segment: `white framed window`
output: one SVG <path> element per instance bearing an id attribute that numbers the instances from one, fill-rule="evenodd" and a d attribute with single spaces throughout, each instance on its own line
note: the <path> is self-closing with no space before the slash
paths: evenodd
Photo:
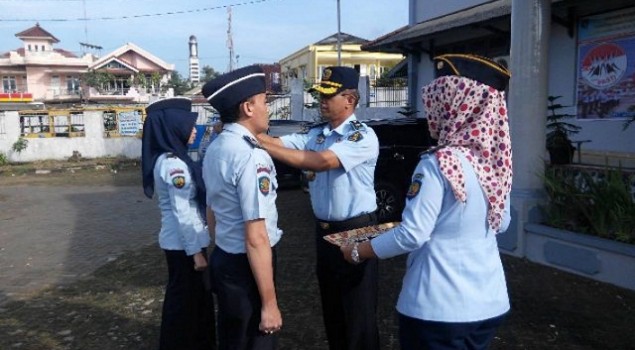
<path id="1" fill-rule="evenodd" d="M 69 94 L 78 94 L 80 89 L 80 81 L 78 76 L 66 76 L 67 92 Z"/>
<path id="2" fill-rule="evenodd" d="M 8 93 L 10 93 L 17 92 L 17 88 L 16 77 L 14 76 L 4 76 L 2 77 L 3 87 L 3 92 Z"/>

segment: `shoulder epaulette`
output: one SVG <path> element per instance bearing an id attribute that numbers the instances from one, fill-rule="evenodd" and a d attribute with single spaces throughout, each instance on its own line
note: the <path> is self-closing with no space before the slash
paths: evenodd
<path id="1" fill-rule="evenodd" d="M 350 123 L 354 130 L 359 130 L 363 128 L 364 127 L 362 123 L 358 120 L 351 120 Z"/>
<path id="2" fill-rule="evenodd" d="M 445 145 L 439 145 L 428 148 L 427 150 L 423 151 L 419 154 L 420 157 L 425 155 L 432 154 L 439 150 L 447 146 Z"/>
<path id="3" fill-rule="evenodd" d="M 304 126 L 303 130 L 298 133 L 305 134 L 309 133 L 309 131 L 315 128 L 323 128 L 328 122 L 324 121 L 326 122 L 323 122 L 308 124 L 305 126 Z"/>
<path id="4" fill-rule="evenodd" d="M 252 137 L 247 135 L 243 135 L 243 139 L 254 148 L 264 149 L 260 143 L 255 139 Z"/>

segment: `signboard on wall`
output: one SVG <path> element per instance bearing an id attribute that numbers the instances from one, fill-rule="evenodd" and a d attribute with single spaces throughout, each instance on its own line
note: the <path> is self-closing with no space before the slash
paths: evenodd
<path id="1" fill-rule="evenodd" d="M 577 89 L 577 118 L 584 120 L 606 119 L 611 120 L 629 118 L 635 116 L 635 7 L 582 18 L 578 23 L 578 66 Z"/>
<path id="2" fill-rule="evenodd" d="M 135 110 L 133 111 L 120 111 L 118 114 L 118 118 L 119 134 L 122 136 L 135 136 L 142 128 L 142 120 L 140 111 Z"/>

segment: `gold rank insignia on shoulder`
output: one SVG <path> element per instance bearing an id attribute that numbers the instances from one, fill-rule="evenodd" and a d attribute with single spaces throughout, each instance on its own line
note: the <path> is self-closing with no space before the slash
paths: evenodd
<path id="1" fill-rule="evenodd" d="M 363 139 L 363 135 L 358 131 L 356 131 L 348 137 L 347 141 L 357 142 Z"/>
<path id="2" fill-rule="evenodd" d="M 361 130 L 359 129 L 363 128 L 363 124 L 358 120 L 352 120 L 350 123 L 355 130 Z"/>

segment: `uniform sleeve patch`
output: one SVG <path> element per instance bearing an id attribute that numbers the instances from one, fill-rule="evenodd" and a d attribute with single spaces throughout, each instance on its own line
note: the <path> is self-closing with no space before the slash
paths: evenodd
<path id="1" fill-rule="evenodd" d="M 180 189 L 184 187 L 186 183 L 185 177 L 183 176 L 176 176 L 172 178 L 172 183 L 175 187 Z"/>
<path id="2" fill-rule="evenodd" d="M 271 182 L 268 176 L 262 176 L 258 178 L 258 184 L 259 190 L 263 195 L 267 196 L 270 192 Z"/>
<path id="3" fill-rule="evenodd" d="M 421 174 L 416 174 L 413 176 L 413 180 L 410 185 L 408 191 L 406 195 L 407 199 L 409 200 L 417 196 L 421 190 L 422 184 L 423 175 Z"/>
<path id="4" fill-rule="evenodd" d="M 348 137 L 348 141 L 357 142 L 363 139 L 363 135 L 358 131 L 356 131 Z"/>

